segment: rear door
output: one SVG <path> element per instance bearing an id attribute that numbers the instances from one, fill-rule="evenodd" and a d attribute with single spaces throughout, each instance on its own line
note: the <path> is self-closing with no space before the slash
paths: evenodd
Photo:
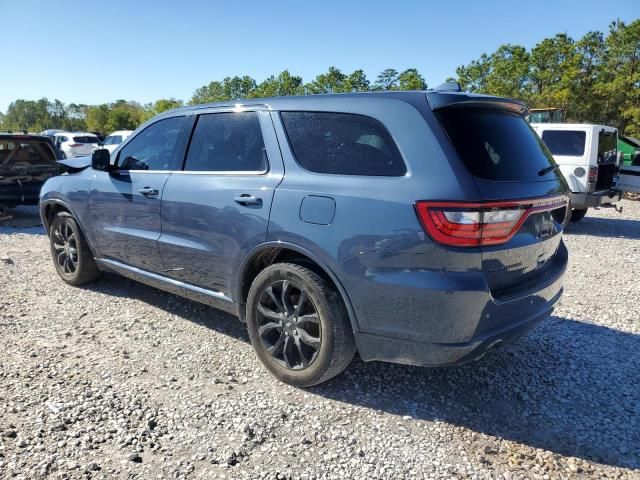
<path id="1" fill-rule="evenodd" d="M 445 106 L 436 110 L 436 115 L 460 157 L 473 177 L 484 202 L 499 202 L 512 201 L 506 208 L 513 210 L 522 223 L 513 237 L 505 243 L 492 246 L 482 246 L 482 268 L 495 298 L 504 298 L 534 287 L 538 281 L 544 281 L 546 271 L 554 268 L 554 259 L 559 251 L 563 223 L 566 217 L 567 185 L 550 153 L 523 117 L 518 104 L 510 106 L 503 101 L 493 105 L 487 100 L 474 104 Z"/>
<path id="2" fill-rule="evenodd" d="M 271 119 L 266 110 L 248 110 L 242 111 L 211 109 L 198 115 L 186 156 L 183 171 L 172 174 L 165 187 L 162 199 L 162 234 L 159 240 L 159 246 L 168 276 L 188 283 L 231 295 L 231 286 L 240 263 L 248 251 L 266 240 L 270 212 L 274 191 L 283 177 L 283 166 Z"/>
<path id="3" fill-rule="evenodd" d="M 175 116 L 156 121 L 134 136 L 119 152 L 116 160 L 117 170 L 112 172 L 95 172 L 95 177 L 90 194 L 90 224 L 95 231 L 94 236 L 102 257 L 115 260 L 150 271 L 159 272 L 163 270 L 157 242 L 161 232 L 160 202 L 165 184 L 171 173 L 179 164 L 184 148 L 183 135 L 187 120 L 187 116 Z"/>

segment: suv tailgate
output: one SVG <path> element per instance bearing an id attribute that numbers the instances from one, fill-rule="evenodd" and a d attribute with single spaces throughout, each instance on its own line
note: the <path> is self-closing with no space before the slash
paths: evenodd
<path id="1" fill-rule="evenodd" d="M 536 290 L 558 276 L 566 263 L 566 251 L 561 243 L 561 234 L 567 214 L 567 186 L 550 153 L 525 120 L 526 108 L 520 103 L 489 97 L 473 98 L 469 101 L 441 102 L 434 110 L 453 146 L 473 177 L 483 202 L 512 201 L 510 208 L 520 208 L 524 219 L 516 233 L 505 243 L 482 247 L 482 269 L 495 299 L 506 299 Z"/>

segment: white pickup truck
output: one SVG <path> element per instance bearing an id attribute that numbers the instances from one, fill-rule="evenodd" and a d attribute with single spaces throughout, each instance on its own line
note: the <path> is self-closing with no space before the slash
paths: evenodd
<path id="1" fill-rule="evenodd" d="M 580 221 L 591 207 L 613 207 L 621 211 L 616 205 L 621 199 L 622 191 L 640 192 L 640 167 L 626 167 L 619 169 L 617 149 L 617 130 L 610 126 L 586 124 L 549 123 L 531 123 L 532 127 L 544 142 L 556 161 L 572 192 L 570 198 L 572 212 L 571 221 Z"/>

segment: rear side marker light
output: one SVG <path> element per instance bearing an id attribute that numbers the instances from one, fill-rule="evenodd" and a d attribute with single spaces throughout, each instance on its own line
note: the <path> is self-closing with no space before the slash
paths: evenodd
<path id="1" fill-rule="evenodd" d="M 523 200 L 492 202 L 454 202 L 420 201 L 415 203 L 417 214 L 424 229 L 435 241 L 441 244 L 450 246 L 467 247 L 502 244 L 508 242 L 516 233 L 529 216 L 533 213 L 555 210 L 567 206 L 568 200 L 566 196 Z"/>

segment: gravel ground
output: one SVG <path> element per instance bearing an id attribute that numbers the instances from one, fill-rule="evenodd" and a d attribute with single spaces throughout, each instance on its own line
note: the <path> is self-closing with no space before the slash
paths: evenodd
<path id="1" fill-rule="evenodd" d="M 244 326 L 227 314 L 109 274 L 87 289 L 71 288 L 58 279 L 48 253 L 48 244 L 32 209 L 17 209 L 15 218 L 0 229 L 0 477 L 5 478 L 383 478 L 542 478 L 640 478 L 640 281 L 640 203 L 625 202 L 622 216 L 611 210 L 596 211 L 567 229 L 566 239 L 571 255 L 565 295 L 555 315 L 519 342 L 495 351 L 474 364 L 448 369 L 427 369 L 355 360 L 345 374 L 324 385 L 303 391 L 281 384 L 265 372 L 254 355 Z"/>

